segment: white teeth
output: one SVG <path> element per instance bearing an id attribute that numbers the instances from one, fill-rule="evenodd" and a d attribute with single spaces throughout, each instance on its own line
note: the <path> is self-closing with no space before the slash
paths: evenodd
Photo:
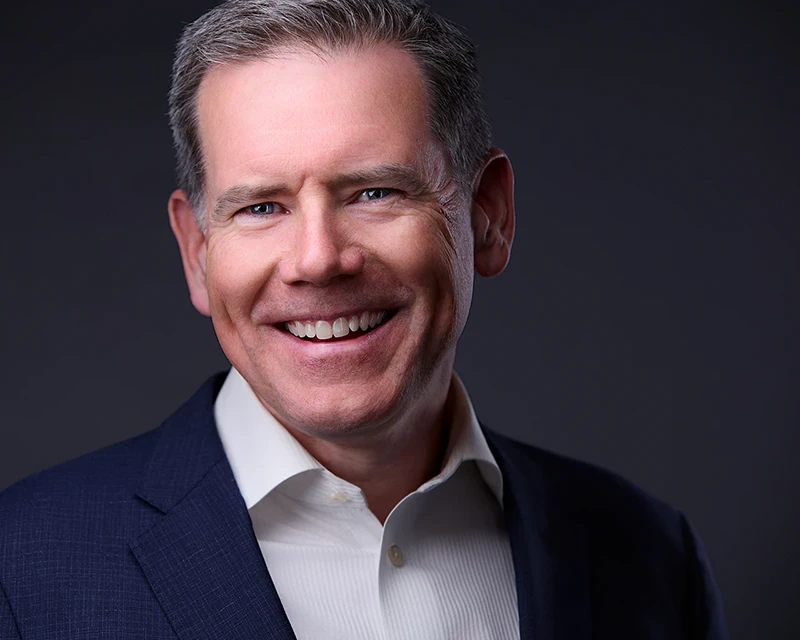
<path id="1" fill-rule="evenodd" d="M 333 333 L 332 329 L 331 324 L 326 321 L 317 321 L 315 327 L 316 337 L 321 340 L 325 340 L 329 339 L 333 337 Z"/>
<path id="2" fill-rule="evenodd" d="M 320 340 L 327 340 L 333 338 L 339 338 L 347 336 L 351 332 L 360 331 L 366 331 L 379 325 L 383 322 L 386 316 L 386 311 L 379 312 L 364 312 L 359 315 L 355 315 L 349 318 L 345 317 L 339 317 L 332 323 L 323 320 L 312 322 L 296 321 L 288 322 L 284 325 L 290 333 L 300 338 L 316 338 Z"/>
<path id="3" fill-rule="evenodd" d="M 350 330 L 348 322 L 346 318 L 340 317 L 334 322 L 333 327 L 333 336 L 338 338 L 339 337 L 343 337 L 349 334 Z"/>

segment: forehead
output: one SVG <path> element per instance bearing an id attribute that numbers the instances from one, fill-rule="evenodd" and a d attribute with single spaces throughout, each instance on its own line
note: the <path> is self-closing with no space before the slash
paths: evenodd
<path id="1" fill-rule="evenodd" d="M 216 66 L 207 73 L 198 92 L 198 126 L 206 167 L 207 190 L 212 194 L 234 182 L 263 178 L 265 174 L 283 180 L 325 179 L 325 175 L 364 168 L 374 163 L 417 165 L 436 155 L 429 131 L 427 97 L 424 80 L 416 63 L 409 54 L 392 45 L 383 45 L 322 56 L 310 51 L 286 51 L 284 55 L 237 64 Z"/>

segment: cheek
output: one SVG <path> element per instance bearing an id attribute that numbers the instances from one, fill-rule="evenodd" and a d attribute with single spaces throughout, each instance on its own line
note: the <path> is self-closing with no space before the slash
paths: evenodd
<path id="1" fill-rule="evenodd" d="M 430 315 L 434 316 L 432 329 L 438 334 L 460 333 L 468 313 L 472 284 L 472 249 L 469 238 L 469 227 L 454 221 L 447 221 L 440 211 L 431 211 L 424 214 L 407 216 L 390 223 L 394 227 L 388 234 L 386 229 L 374 238 L 373 246 L 377 256 L 406 285 L 414 289 L 417 306 L 425 309 L 426 318 L 418 321 L 427 325 L 431 322 Z M 424 332 L 426 328 L 420 325 L 419 330 Z"/>
<path id="2" fill-rule="evenodd" d="M 228 234 L 209 239 L 207 254 L 207 269 L 206 274 L 210 303 L 212 307 L 212 317 L 224 318 L 236 321 L 246 320 L 265 280 L 265 275 L 270 269 L 270 262 L 263 249 L 263 243 L 255 239 L 236 238 Z"/>

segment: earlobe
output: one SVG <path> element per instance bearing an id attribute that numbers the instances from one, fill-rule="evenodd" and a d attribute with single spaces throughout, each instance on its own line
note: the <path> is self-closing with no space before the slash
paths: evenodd
<path id="1" fill-rule="evenodd" d="M 510 162 L 504 152 L 495 148 L 490 151 L 481 170 L 476 178 L 473 190 L 472 223 L 475 245 L 475 267 L 479 274 L 485 277 L 493 277 L 502 272 L 509 261 L 515 226 L 515 216 L 513 190 L 514 186 L 513 173 Z"/>
<path id="2" fill-rule="evenodd" d="M 170 224 L 179 246 L 185 275 L 190 292 L 192 303 L 199 312 L 207 316 L 211 316 L 206 277 L 206 237 L 200 228 L 192 207 L 185 193 L 181 190 L 177 190 L 171 194 L 168 206 Z"/>

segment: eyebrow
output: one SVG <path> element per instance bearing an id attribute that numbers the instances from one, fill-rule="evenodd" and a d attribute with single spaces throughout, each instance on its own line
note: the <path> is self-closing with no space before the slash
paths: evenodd
<path id="1" fill-rule="evenodd" d="M 385 164 L 373 168 L 338 174 L 325 183 L 330 190 L 338 191 L 358 186 L 388 187 L 404 190 L 414 197 L 433 191 L 433 185 L 414 168 L 397 164 Z M 229 188 L 222 193 L 214 205 L 212 212 L 213 219 L 221 219 L 228 212 L 249 203 L 268 201 L 291 190 L 287 184 L 265 184 L 256 186 L 238 185 Z"/>
<path id="2" fill-rule="evenodd" d="M 212 210 L 212 218 L 216 219 L 220 219 L 224 218 L 225 214 L 232 209 L 236 209 L 248 202 L 264 202 L 268 201 L 282 193 L 288 192 L 288 185 L 277 184 L 275 185 L 261 185 L 257 186 L 241 185 L 237 185 L 229 188 L 223 192 L 217 200 Z"/>
<path id="3" fill-rule="evenodd" d="M 385 164 L 373 168 L 336 175 L 328 184 L 332 189 L 339 190 L 349 187 L 361 186 L 392 187 L 404 190 L 413 195 L 420 195 L 430 191 L 432 187 L 429 180 L 425 179 L 416 169 L 408 166 L 396 164 Z"/>

